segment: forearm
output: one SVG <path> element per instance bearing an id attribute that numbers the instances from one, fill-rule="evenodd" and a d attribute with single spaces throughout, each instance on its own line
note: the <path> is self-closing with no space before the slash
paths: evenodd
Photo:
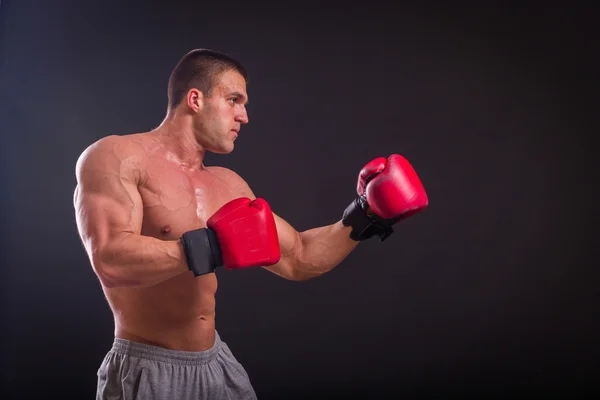
<path id="1" fill-rule="evenodd" d="M 127 234 L 115 239 L 97 251 L 92 258 L 95 270 L 103 285 L 107 287 L 145 287 L 152 286 L 189 270 L 187 266 L 185 255 L 183 248 L 179 240 L 173 241 L 165 241 L 150 237 L 134 234 Z"/>
<path id="2" fill-rule="evenodd" d="M 331 270 L 341 263 L 358 244 L 360 242 L 350 239 L 350 235 L 351 228 L 342 225 L 341 221 L 330 225 L 312 229 L 298 233 L 297 244 L 292 252 L 282 255 L 281 266 L 281 272 L 287 274 L 287 279 L 300 280 L 307 280 L 321 275 Z"/>

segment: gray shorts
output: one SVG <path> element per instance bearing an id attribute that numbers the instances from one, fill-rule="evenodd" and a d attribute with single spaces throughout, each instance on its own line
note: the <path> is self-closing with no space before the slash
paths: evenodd
<path id="1" fill-rule="evenodd" d="M 183 400 L 194 399 L 257 399 L 245 370 L 235 358 L 227 345 L 216 333 L 214 346 L 206 351 L 192 352 L 171 350 L 121 339 L 115 338 L 111 349 L 105 357 L 98 371 L 97 400 L 120 399 L 134 400 L 171 399 Z"/>

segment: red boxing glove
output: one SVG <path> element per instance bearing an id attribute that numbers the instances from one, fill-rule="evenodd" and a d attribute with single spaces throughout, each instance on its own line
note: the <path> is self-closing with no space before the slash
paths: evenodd
<path id="1" fill-rule="evenodd" d="M 218 267 L 223 266 L 230 269 L 272 265 L 278 262 L 280 258 L 280 250 L 277 231 L 273 214 L 267 202 L 260 198 L 252 201 L 248 198 L 238 198 L 227 203 L 207 220 L 207 227 L 186 232 L 182 235 L 181 240 L 189 269 L 197 276 L 213 272 Z"/>
<path id="2" fill-rule="evenodd" d="M 396 153 L 386 159 L 382 157 L 377 158 L 365 165 L 359 174 L 357 189 L 358 197 L 346 208 L 342 221 L 344 225 L 353 227 L 351 238 L 358 241 L 367 239 L 376 234 L 382 242 L 393 233 L 392 225 L 425 209 L 428 205 L 428 198 L 421 182 L 412 166 L 405 158 Z M 368 213 L 369 206 L 373 214 Z"/>
<path id="3" fill-rule="evenodd" d="M 277 231 L 272 210 L 266 201 L 260 198 L 252 201 L 248 198 L 238 198 L 224 205 L 207 220 L 207 227 L 215 232 L 221 252 L 222 263 L 225 268 L 230 269 L 272 265 L 278 262 L 280 258 L 280 251 Z"/>

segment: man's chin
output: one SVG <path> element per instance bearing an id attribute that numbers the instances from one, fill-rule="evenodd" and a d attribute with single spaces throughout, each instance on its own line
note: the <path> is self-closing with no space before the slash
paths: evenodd
<path id="1" fill-rule="evenodd" d="M 229 147 L 225 148 L 218 148 L 207 150 L 210 151 L 211 153 L 220 154 L 227 154 L 231 153 L 234 149 L 234 145 L 232 142 L 231 145 Z"/>

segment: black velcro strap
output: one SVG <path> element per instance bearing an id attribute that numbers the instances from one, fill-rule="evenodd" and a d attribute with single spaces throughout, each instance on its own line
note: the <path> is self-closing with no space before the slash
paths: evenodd
<path id="1" fill-rule="evenodd" d="M 218 267 L 222 266 L 222 258 L 220 249 L 216 235 L 212 229 L 207 228 L 203 228 L 186 232 L 182 235 L 181 240 L 187 260 L 188 268 L 193 272 L 196 277 L 202 275 L 213 272 Z"/>
<path id="2" fill-rule="evenodd" d="M 373 214 L 373 216 L 368 216 L 364 210 L 365 198 L 358 197 L 345 209 L 342 220 L 343 225 L 352 227 L 353 228 L 350 234 L 351 239 L 358 241 L 363 241 L 368 239 L 377 234 L 381 242 L 382 242 L 393 233 L 392 221 L 385 220 Z"/>

